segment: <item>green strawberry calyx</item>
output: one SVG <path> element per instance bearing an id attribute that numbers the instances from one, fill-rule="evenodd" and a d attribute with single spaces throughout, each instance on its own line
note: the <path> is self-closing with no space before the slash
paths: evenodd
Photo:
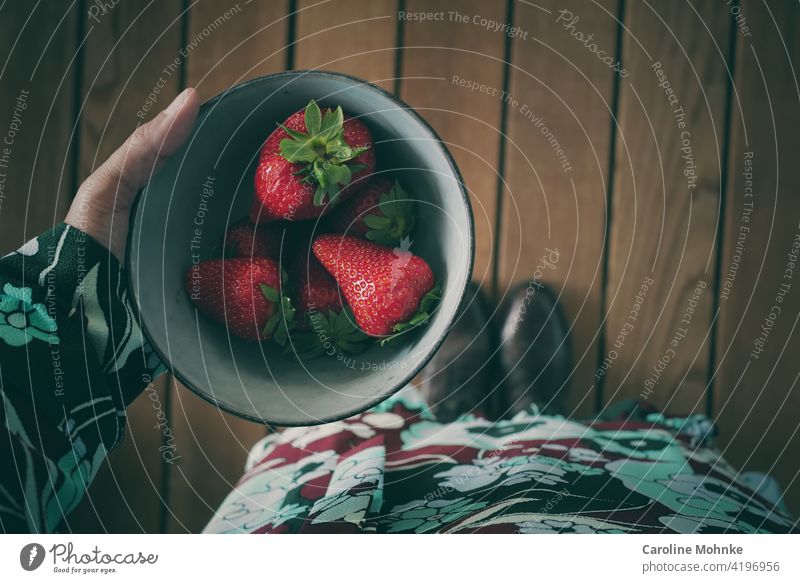
<path id="1" fill-rule="evenodd" d="M 339 313 L 329 309 L 327 315 L 320 311 L 311 311 L 306 316 L 308 323 L 312 328 L 308 331 L 294 332 L 291 337 L 291 346 L 286 347 L 286 352 L 294 352 L 301 360 L 307 360 L 327 354 L 331 357 L 339 352 L 350 354 L 360 354 L 366 347 L 366 342 L 369 337 L 356 326 L 353 315 L 349 308 L 345 308 Z"/>
<path id="2" fill-rule="evenodd" d="M 295 309 L 289 296 L 282 293 L 283 289 L 279 292 L 276 288 L 261 284 L 260 289 L 265 298 L 275 306 L 275 311 L 263 328 L 262 334 L 265 339 L 271 338 L 277 343 L 282 346 L 286 346 L 288 342 L 290 334 L 295 327 Z"/>
<path id="3" fill-rule="evenodd" d="M 427 324 L 434 310 L 442 296 L 442 288 L 441 283 L 437 282 L 432 289 L 425 294 L 421 299 L 416 313 L 408 320 L 394 325 L 392 329 L 393 334 L 385 336 L 379 339 L 378 343 L 382 346 L 409 331 L 413 329 Z"/>
<path id="4" fill-rule="evenodd" d="M 414 202 L 396 179 L 392 188 L 387 192 L 381 195 L 376 211 L 366 215 L 362 220 L 369 229 L 366 234 L 367 239 L 386 246 L 394 246 L 413 229 L 415 220 L 414 215 Z"/>
<path id="5" fill-rule="evenodd" d="M 324 115 L 314 100 L 310 100 L 305 110 L 304 117 L 306 133 L 295 131 L 283 125 L 279 126 L 290 136 L 280 141 L 280 155 L 290 162 L 304 165 L 295 175 L 302 176 L 301 181 L 317 185 L 313 200 L 314 206 L 323 206 L 327 199 L 330 204 L 335 204 L 342 188 L 351 182 L 353 173 L 365 168 L 363 164 L 355 164 L 351 162 L 369 148 L 367 147 L 350 147 L 343 138 L 344 116 L 340 106 L 333 110 L 326 110 Z"/>

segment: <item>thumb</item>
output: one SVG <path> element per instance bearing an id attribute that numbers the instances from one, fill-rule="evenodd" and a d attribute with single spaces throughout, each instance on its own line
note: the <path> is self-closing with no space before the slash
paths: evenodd
<path id="1" fill-rule="evenodd" d="M 154 119 L 138 128 L 80 187 L 67 215 L 65 222 L 85 232 L 107 247 L 118 259 L 123 260 L 130 209 L 137 193 L 163 165 L 166 161 L 184 142 L 190 134 L 199 109 L 199 99 L 195 90 L 190 87 L 176 97 L 172 103 Z"/>

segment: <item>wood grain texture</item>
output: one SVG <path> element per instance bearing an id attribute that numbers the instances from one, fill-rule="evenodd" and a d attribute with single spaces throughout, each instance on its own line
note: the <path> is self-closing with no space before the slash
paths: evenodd
<path id="1" fill-rule="evenodd" d="M 581 2 L 536 2 L 536 7 L 518 2 L 513 23 L 527 33 L 527 38 L 514 39 L 509 94 L 507 101 L 507 142 L 498 274 L 498 293 L 501 297 L 513 283 L 534 280 L 549 284 L 559 296 L 571 326 L 575 366 L 570 387 L 565 387 L 564 404 L 569 415 L 590 414 L 595 404 L 594 390 L 601 308 L 601 291 L 611 135 L 613 71 L 562 26 L 577 15 L 580 30 L 594 33 L 594 42 L 610 55 L 615 55 L 618 24 L 614 17 L 618 2 L 609 0 L 599 6 Z M 547 249 L 556 250 L 559 261 L 551 268 L 542 266 L 541 258 L 550 255 Z"/>
<path id="2" fill-rule="evenodd" d="M 179 460 L 168 468 L 169 484 L 169 506 L 166 531 L 171 532 L 199 532 L 241 476 L 249 448 L 259 439 L 267 435 L 265 427 L 228 414 L 204 401 L 176 382 L 172 390 L 171 416 Z M 288 22 L 286 11 L 288 3 L 257 0 L 249 3 L 223 4 L 206 0 L 192 4 L 187 34 L 188 62 L 187 84 L 198 88 L 202 96 L 207 98 L 247 78 L 281 71 L 285 68 Z"/>
<path id="3" fill-rule="evenodd" d="M 797 5 L 786 2 L 765 4 L 747 1 L 740 6 L 751 32 L 749 36 L 737 28 L 736 91 L 732 107 L 732 142 L 730 150 L 724 248 L 721 256 L 720 302 L 713 412 L 720 427 L 720 444 L 725 455 L 736 467 L 772 473 L 787 492 L 787 502 L 796 516 L 800 509 L 800 467 L 797 454 L 800 443 L 797 414 L 800 404 L 800 374 L 798 320 L 800 313 L 800 270 L 796 264 L 800 235 L 800 179 L 797 162 L 800 157 L 800 97 L 794 77 L 800 57 L 800 48 L 795 37 L 800 13 Z"/>
<path id="4" fill-rule="evenodd" d="M 79 159 L 79 179 L 83 180 L 117 148 L 139 124 L 149 120 L 168 104 L 180 89 L 181 68 L 166 69 L 179 55 L 181 36 L 181 0 L 147 3 L 120 3 L 105 13 L 85 11 L 81 16 L 86 34 L 81 85 Z M 72 529 L 83 532 L 159 532 L 161 521 L 164 464 L 161 451 L 164 439 L 158 414 L 167 415 L 167 381 L 166 377 L 157 381 L 128 407 L 126 436 L 120 447 L 111 452 L 88 492 L 85 500 L 70 519 Z"/>
<path id="5" fill-rule="evenodd" d="M 267 434 L 265 426 L 253 423 L 226 413 L 205 401 L 177 382 L 173 380 L 171 408 L 171 416 L 178 460 L 168 467 L 169 485 L 169 505 L 166 531 L 178 533 L 196 533 L 201 531 L 225 497 L 229 494 L 243 473 L 248 452 L 252 445 Z"/>
<path id="6" fill-rule="evenodd" d="M 397 17 L 397 0 L 343 0 L 336 2 L 320 2 L 316 0 L 300 0 L 297 4 L 297 22 L 294 65 L 296 69 L 321 69 L 354 75 L 375 83 L 390 91 L 394 88 Z"/>
<path id="7" fill-rule="evenodd" d="M 258 0 L 220 3 L 212 0 L 200 0 L 193 3 L 188 14 L 188 30 L 186 44 L 188 55 L 187 83 L 196 87 L 204 100 L 242 81 L 284 70 L 286 63 L 286 51 L 289 17 L 287 0 Z"/>
<path id="8" fill-rule="evenodd" d="M 400 96 L 430 122 L 452 153 L 463 174 L 466 186 L 470 193 L 475 217 L 476 251 L 473 279 L 488 289 L 492 287 L 497 190 L 499 167 L 501 100 L 497 97 L 459 85 L 461 79 L 501 90 L 503 85 L 505 35 L 480 24 L 482 18 L 503 24 L 507 21 L 506 3 L 474 0 L 460 2 L 408 0 L 404 9 L 408 14 L 442 13 L 442 20 L 405 21 Z M 478 24 L 472 22 L 477 16 Z"/>
<path id="9" fill-rule="evenodd" d="M 0 13 L 0 149 L 0 256 L 16 249 L 33 236 L 52 227 L 63 219 L 73 192 L 73 152 L 69 149 L 74 123 L 78 10 L 63 3 L 40 3 L 34 8 L 30 3 L 4 3 Z"/>
<path id="10" fill-rule="evenodd" d="M 706 383 L 710 354 L 710 330 L 720 196 L 725 101 L 729 85 L 724 65 L 731 25 L 729 14 L 712 1 L 693 2 L 696 13 L 679 4 L 628 3 L 625 24 L 631 33 L 624 35 L 623 64 L 631 74 L 620 87 L 619 118 L 609 256 L 604 358 L 616 356 L 605 369 L 603 391 L 606 405 L 627 397 L 647 400 L 665 411 L 684 413 L 706 410 Z"/>
<path id="11" fill-rule="evenodd" d="M 169 67 L 180 57 L 181 33 L 181 2 L 177 0 L 141 4 L 120 3 L 106 14 L 91 16 L 87 13 L 82 14 L 87 38 L 83 54 L 83 70 L 81 92 L 80 131 L 80 157 L 79 172 L 81 181 L 106 159 L 137 126 L 158 114 L 180 90 L 181 69 Z"/>

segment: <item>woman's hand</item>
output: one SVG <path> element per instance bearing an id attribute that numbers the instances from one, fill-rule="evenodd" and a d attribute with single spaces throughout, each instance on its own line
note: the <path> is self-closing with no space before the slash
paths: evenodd
<path id="1" fill-rule="evenodd" d="M 66 223 L 84 232 L 109 249 L 120 262 L 124 262 L 130 210 L 138 190 L 145 185 L 164 163 L 184 142 L 190 133 L 199 109 L 199 99 L 194 89 L 189 88 L 176 97 L 172 103 L 154 119 L 138 128 L 80 187 L 65 219 Z"/>

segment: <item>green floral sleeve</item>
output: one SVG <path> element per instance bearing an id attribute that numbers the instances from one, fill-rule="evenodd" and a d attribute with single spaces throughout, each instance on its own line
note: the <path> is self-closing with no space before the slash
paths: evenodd
<path id="1" fill-rule="evenodd" d="M 0 419 L 5 427 L 0 438 L 0 527 L 3 532 L 57 532 L 65 516 L 76 507 L 108 451 L 119 445 L 124 432 L 125 408 L 164 367 L 144 339 L 129 300 L 126 274 L 118 262 L 105 248 L 79 230 L 62 224 L 0 260 Z"/>

